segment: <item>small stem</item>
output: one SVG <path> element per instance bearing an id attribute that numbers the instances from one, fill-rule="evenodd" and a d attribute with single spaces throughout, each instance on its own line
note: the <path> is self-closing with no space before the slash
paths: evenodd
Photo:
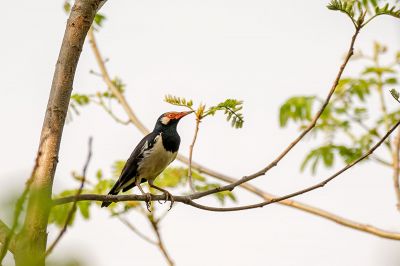
<path id="1" fill-rule="evenodd" d="M 125 121 L 119 118 L 115 115 L 111 109 L 112 108 L 107 107 L 107 106 L 102 98 L 102 96 L 101 95 L 97 95 L 99 102 L 93 101 L 95 103 L 104 109 L 116 122 L 125 125 L 127 125 L 132 121 L 130 120 Z"/>
<path id="2" fill-rule="evenodd" d="M 147 242 L 153 245 L 157 245 L 159 244 L 155 241 L 151 239 L 147 236 L 140 232 L 134 225 L 124 218 L 118 215 L 117 218 L 133 232 L 138 236 Z"/>
<path id="3" fill-rule="evenodd" d="M 168 263 L 169 266 L 173 266 L 174 264 L 174 263 L 167 251 L 161 236 L 160 231 L 159 233 L 158 221 L 153 218 L 155 217 L 151 215 L 147 217 L 149 220 L 153 230 L 156 236 L 158 241 L 157 244 L 160 250 L 163 254 Z"/>
<path id="4" fill-rule="evenodd" d="M 192 172 L 192 159 L 194 146 L 197 139 L 197 137 L 199 129 L 199 125 L 201 121 L 199 116 L 196 116 L 196 124 L 195 131 L 192 142 L 189 149 L 189 155 L 188 174 L 188 178 L 190 187 L 193 192 L 197 192 L 193 183 Z"/>

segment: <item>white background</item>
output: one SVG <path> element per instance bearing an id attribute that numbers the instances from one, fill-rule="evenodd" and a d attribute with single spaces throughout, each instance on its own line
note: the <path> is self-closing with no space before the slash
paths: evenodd
<path id="1" fill-rule="evenodd" d="M 100 50 L 109 60 L 107 66 L 112 75 L 119 75 L 127 85 L 126 98 L 147 127 L 152 128 L 156 118 L 165 111 L 180 110 L 163 102 L 164 95 L 171 94 L 191 98 L 198 102 L 213 104 L 230 97 L 244 100 L 245 125 L 241 130 L 232 129 L 220 115 L 203 123 L 194 156 L 195 160 L 209 167 L 238 178 L 258 170 L 272 160 L 298 133 L 295 125 L 282 130 L 278 124 L 278 108 L 289 96 L 315 94 L 324 97 L 328 91 L 346 51 L 353 31 L 351 23 L 344 15 L 326 8 L 327 1 L 204 0 L 200 1 L 184 0 L 110 1 L 101 10 L 107 17 L 104 28 L 97 34 Z M 388 265 L 400 265 L 399 243 L 352 230 L 299 211 L 277 205 L 236 213 L 212 213 L 177 204 L 162 223 L 162 232 L 168 249 L 177 265 Z M 67 18 L 62 9 L 62 1 L 22 1 L 8 1 L 2 5 L 0 55 L 0 117 L 1 121 L 0 140 L 0 200 L 4 201 L 22 190 L 33 164 L 53 73 Z M 400 232 L 399 214 L 396 210 L 390 170 L 368 162 L 353 168 L 325 187 L 297 199 L 355 220 Z M 110 218 L 107 210 L 95 208 L 89 221 L 78 220 L 65 236 L 51 257 L 81 261 L 84 265 L 164 265 L 165 261 L 157 249 L 141 240 L 115 219 Z M 91 175 L 100 167 L 107 173 L 115 159 L 126 159 L 142 135 L 132 126 L 120 126 L 96 107 L 89 107 L 65 127 L 54 186 L 54 193 L 78 186 L 69 175 L 72 170 L 80 170 L 86 157 L 87 136 L 94 136 L 94 154 L 90 168 Z M 306 150 L 314 146 L 312 138 L 307 138 L 269 174 L 254 181 L 260 188 L 277 195 L 291 192 L 317 182 L 335 169 L 319 171 L 314 177 L 307 172 L 299 175 L 299 167 Z M 369 53 L 375 40 L 387 44 L 392 52 L 399 49 L 399 20 L 381 17 L 365 28 L 355 46 Z M 74 86 L 74 92 L 92 92 L 105 86 L 100 79 L 88 72 L 97 68 L 93 55 L 86 42 L 77 70 Z M 194 128 L 193 118 L 181 120 L 179 131 L 182 138 L 181 152 L 187 155 Z M 259 202 L 258 198 L 238 188 L 236 192 L 241 204 Z M 352 61 L 344 75 L 356 75 L 362 65 Z M 148 230 L 146 223 L 135 216 L 131 220 L 144 231 Z M 49 240 L 53 239 L 59 230 L 50 227 Z M 0 217 L 11 223 L 6 211 L 0 211 Z M 390 109 L 397 105 L 386 93 Z M 205 204 L 216 205 L 216 201 L 206 199 Z"/>

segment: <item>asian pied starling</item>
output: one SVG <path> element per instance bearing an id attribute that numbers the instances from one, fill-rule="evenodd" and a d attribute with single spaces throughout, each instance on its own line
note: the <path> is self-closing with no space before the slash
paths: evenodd
<path id="1" fill-rule="evenodd" d="M 177 131 L 177 125 L 181 118 L 193 112 L 191 111 L 187 112 L 168 112 L 161 115 L 158 119 L 152 132 L 142 139 L 131 154 L 124 167 L 119 178 L 108 194 L 111 195 L 117 195 L 121 190 L 124 192 L 136 186 L 138 187 L 142 194 L 148 196 L 146 203 L 149 210 L 150 194 L 145 193 L 140 184 L 147 181 L 149 185 L 153 188 L 163 192 L 166 196 L 166 200 L 171 199 L 171 208 L 174 201 L 172 195 L 166 190 L 157 186 L 153 183 L 157 176 L 176 158 L 180 143 L 180 137 Z M 111 202 L 104 201 L 100 207 L 105 207 L 110 206 Z"/>

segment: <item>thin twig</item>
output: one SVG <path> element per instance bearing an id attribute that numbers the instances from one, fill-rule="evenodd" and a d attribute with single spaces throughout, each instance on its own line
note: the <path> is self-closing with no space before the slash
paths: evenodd
<path id="1" fill-rule="evenodd" d="M 199 117 L 196 114 L 196 123 L 195 130 L 192 142 L 189 149 L 189 155 L 188 174 L 188 178 L 190 187 L 193 193 L 194 192 L 196 191 L 195 187 L 193 183 L 192 172 L 192 159 L 194 146 L 197 139 L 197 137 L 199 129 L 199 125 L 201 121 Z"/>
<path id="2" fill-rule="evenodd" d="M 45 256 L 47 257 L 53 250 L 67 230 L 67 228 L 71 221 L 75 213 L 77 206 L 78 199 L 82 192 L 85 182 L 87 169 L 91 159 L 92 155 L 92 137 L 89 137 L 88 144 L 88 152 L 85 164 L 82 171 L 82 178 L 79 189 L 74 197 L 73 204 L 67 216 L 65 223 L 63 227 L 54 241 L 49 247 L 46 251 Z"/>
<path id="3" fill-rule="evenodd" d="M 400 130 L 398 130 L 397 134 L 394 140 L 393 159 L 393 183 L 396 196 L 397 205 L 398 210 L 400 210 L 400 187 L 399 178 L 400 168 L 399 164 L 400 140 Z"/>
<path id="4" fill-rule="evenodd" d="M 158 220 L 155 220 L 154 216 L 153 215 L 149 215 L 148 218 L 151 224 L 153 230 L 156 236 L 158 241 L 157 244 L 160 250 L 163 254 L 168 263 L 169 266 L 173 266 L 174 264 L 174 263 L 167 251 L 164 243 L 160 233 L 159 231 Z"/>
<path id="5" fill-rule="evenodd" d="M 151 239 L 147 236 L 142 233 L 131 223 L 126 219 L 125 218 L 118 215 L 117 218 L 133 232 L 138 236 L 144 240 L 145 241 L 153 245 L 156 245 L 157 247 L 158 243 L 156 241 Z"/>
<path id="6" fill-rule="evenodd" d="M 125 225 L 134 233 L 142 239 L 147 242 L 158 247 L 170 266 L 171 266 L 175 265 L 168 253 L 162 240 L 161 234 L 160 234 L 158 226 L 160 219 L 155 219 L 153 215 L 151 213 L 150 215 L 146 212 L 142 214 L 144 214 L 151 225 L 151 227 L 155 234 L 157 239 L 157 241 L 153 240 L 138 230 L 133 224 L 123 217 L 117 214 L 117 218 Z"/>
<path id="7" fill-rule="evenodd" d="M 94 103 L 98 104 L 101 107 L 118 123 L 125 125 L 128 125 L 131 121 L 129 120 L 125 121 L 116 116 L 110 108 L 105 105 L 103 98 L 102 100 L 102 96 L 98 96 L 99 102 L 94 101 Z"/>

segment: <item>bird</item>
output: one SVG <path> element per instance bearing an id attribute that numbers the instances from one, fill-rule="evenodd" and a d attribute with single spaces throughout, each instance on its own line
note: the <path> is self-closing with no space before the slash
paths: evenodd
<path id="1" fill-rule="evenodd" d="M 153 131 L 144 137 L 137 145 L 126 162 L 118 179 L 107 195 L 117 195 L 120 191 L 124 192 L 136 186 L 138 187 L 142 194 L 147 196 L 146 205 L 150 212 L 150 194 L 144 192 L 140 184 L 147 181 L 149 186 L 164 193 L 166 200 L 171 199 L 170 210 L 174 202 L 171 193 L 164 189 L 153 184 L 155 180 L 171 162 L 175 161 L 180 144 L 180 137 L 177 131 L 177 126 L 181 118 L 193 112 L 192 110 L 187 112 L 168 112 L 161 115 L 157 120 Z M 101 207 L 108 207 L 112 202 L 103 201 Z"/>

